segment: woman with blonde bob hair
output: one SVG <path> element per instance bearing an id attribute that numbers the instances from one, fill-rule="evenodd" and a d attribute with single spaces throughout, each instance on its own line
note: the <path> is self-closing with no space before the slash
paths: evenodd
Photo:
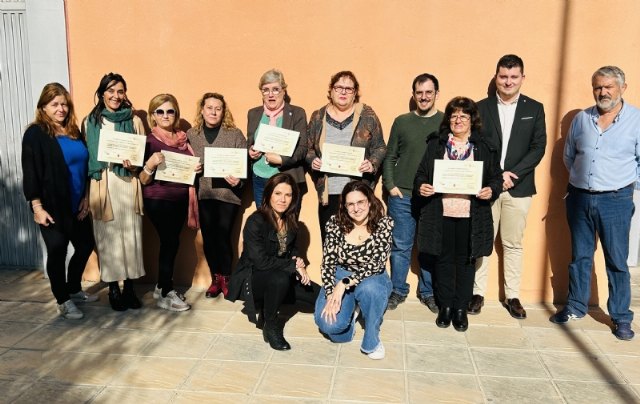
<path id="1" fill-rule="evenodd" d="M 94 247 L 91 222 L 88 218 L 87 171 L 88 151 L 78 128 L 72 100 L 67 90 L 60 83 L 51 83 L 44 86 L 38 102 L 34 120 L 27 128 L 23 137 L 22 150 L 23 188 L 24 194 L 34 215 L 34 220 L 38 225 L 47 250 L 46 269 L 57 304 L 58 311 L 62 317 L 70 319 L 81 319 L 83 314 L 72 301 L 87 302 L 96 301 L 98 296 L 86 294 L 81 288 L 81 279 L 87 261 Z M 65 263 L 69 241 L 73 246 L 75 251 L 70 261 L 65 275 Z"/>
<path id="2" fill-rule="evenodd" d="M 143 190 L 145 210 L 156 230 L 160 240 L 158 274 L 158 283 L 154 292 L 158 307 L 171 311 L 179 312 L 189 310 L 191 306 L 185 302 L 184 297 L 176 292 L 173 287 L 173 275 L 175 258 L 179 247 L 179 236 L 187 216 L 189 228 L 198 228 L 198 217 L 197 198 L 194 186 L 178 183 L 159 180 L 155 180 L 154 176 L 158 167 L 164 160 L 163 151 L 193 156 L 194 152 L 188 141 L 187 134 L 179 128 L 180 111 L 176 98 L 170 94 L 159 94 L 150 101 L 148 112 L 148 122 L 152 129 L 147 138 L 145 153 L 145 163 L 139 177 L 144 186 Z M 202 172 L 202 164 L 198 164 L 194 171 Z"/>
<path id="3" fill-rule="evenodd" d="M 198 201 L 200 225 L 203 242 L 203 250 L 211 273 L 212 281 L 206 293 L 206 297 L 212 298 L 217 296 L 221 293 L 226 297 L 228 293 L 228 286 L 231 270 L 233 249 L 231 239 L 232 231 L 240 206 L 241 200 L 242 180 L 230 175 L 223 178 L 206 178 L 200 175 L 197 184 Z M 235 125 L 232 114 L 222 94 L 207 92 L 198 100 L 194 126 L 188 130 L 187 135 L 195 155 L 204 161 L 204 149 L 210 147 L 219 148 L 231 148 L 246 149 L 246 140 L 243 134 Z"/>

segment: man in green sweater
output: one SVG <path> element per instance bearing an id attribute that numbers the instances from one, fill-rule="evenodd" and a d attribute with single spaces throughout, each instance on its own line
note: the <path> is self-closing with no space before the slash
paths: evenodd
<path id="1" fill-rule="evenodd" d="M 409 285 L 406 281 L 411 263 L 419 209 L 413 197 L 413 184 L 415 175 L 426 148 L 426 139 L 432 132 L 437 132 L 444 114 L 436 109 L 435 103 L 439 96 L 439 84 L 436 77 L 425 72 L 415 78 L 412 85 L 412 97 L 416 107 L 413 111 L 397 117 L 392 126 L 383 167 L 383 183 L 389 194 L 387 203 L 388 213 L 394 220 L 393 241 L 390 259 L 391 265 L 391 278 L 393 286 L 387 309 L 392 310 L 405 300 L 409 292 Z M 434 296 L 432 278 L 430 269 L 426 267 L 424 257 L 419 256 L 420 271 L 418 289 L 418 299 L 435 314 L 438 310 Z"/>

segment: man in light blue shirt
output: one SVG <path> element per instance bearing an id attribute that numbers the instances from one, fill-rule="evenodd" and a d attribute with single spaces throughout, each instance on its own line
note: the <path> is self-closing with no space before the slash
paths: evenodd
<path id="1" fill-rule="evenodd" d="M 569 267 L 569 293 L 567 305 L 550 319 L 554 323 L 563 324 L 583 317 L 587 313 L 591 287 L 591 274 L 597 234 L 603 249 L 609 285 L 608 311 L 614 324 L 613 334 L 620 340 L 631 340 L 634 335 L 631 326 L 633 312 L 629 309 L 631 298 L 629 269 L 627 264 L 631 218 L 634 212 L 633 195 L 634 186 L 640 175 L 640 110 L 624 102 L 622 96 L 626 88 L 624 71 L 614 66 L 606 66 L 597 70 L 592 77 L 592 87 L 596 105 L 578 113 L 572 123 L 564 150 L 564 162 L 570 174 L 566 207 L 572 243 L 572 261 Z"/>

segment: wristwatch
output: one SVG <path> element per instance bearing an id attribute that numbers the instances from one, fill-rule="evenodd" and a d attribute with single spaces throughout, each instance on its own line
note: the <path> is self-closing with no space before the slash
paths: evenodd
<path id="1" fill-rule="evenodd" d="M 341 281 L 345 286 L 346 289 L 348 289 L 351 282 L 350 278 L 346 277 L 341 280 Z"/>

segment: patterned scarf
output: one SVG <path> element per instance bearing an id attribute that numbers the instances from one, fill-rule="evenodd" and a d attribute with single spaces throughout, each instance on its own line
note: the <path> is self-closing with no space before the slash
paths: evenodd
<path id="1" fill-rule="evenodd" d="M 466 160 L 470 155 L 474 146 L 467 140 L 467 142 L 464 146 L 464 151 L 462 148 L 456 147 L 456 143 L 452 134 L 449 134 L 448 140 L 446 144 L 446 150 L 449 160 Z"/>

